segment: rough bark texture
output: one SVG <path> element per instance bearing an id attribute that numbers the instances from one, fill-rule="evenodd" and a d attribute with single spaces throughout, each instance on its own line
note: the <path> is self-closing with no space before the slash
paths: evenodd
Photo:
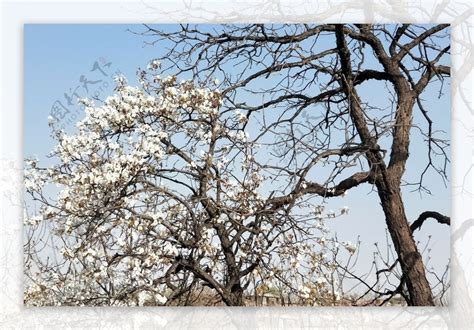
<path id="1" fill-rule="evenodd" d="M 405 212 L 401 194 L 399 189 L 394 181 L 394 187 L 387 187 L 381 183 L 377 183 L 378 192 L 386 219 L 387 226 L 399 258 L 402 271 L 406 279 L 407 288 L 409 293 L 409 304 L 413 306 L 430 306 L 434 305 L 432 294 L 425 272 L 421 255 L 418 250 L 412 235 Z"/>
<path id="2" fill-rule="evenodd" d="M 387 73 L 391 75 L 398 98 L 390 160 L 388 167 L 386 166 L 382 156 L 377 151 L 376 140 L 369 132 L 362 108 L 360 99 L 354 86 L 350 55 L 345 39 L 344 26 L 340 25 L 336 27 L 336 37 L 343 75 L 341 84 L 349 101 L 349 105 L 351 109 L 351 116 L 361 139 L 370 149 L 366 154 L 370 165 L 375 173 L 375 182 L 385 216 L 388 229 L 398 256 L 409 294 L 409 304 L 416 306 L 434 306 L 431 289 L 427 280 L 421 255 L 416 246 L 406 215 L 400 189 L 401 180 L 409 154 L 411 120 L 414 102 L 414 96 L 410 89 L 409 85 L 401 75 L 395 61 L 389 60 L 377 41 L 367 29 L 363 29 L 370 43 L 373 43 L 374 49 L 384 65 Z"/>
<path id="3" fill-rule="evenodd" d="M 240 284 L 235 284 L 231 289 L 230 293 L 226 295 L 226 304 L 229 306 L 244 306 L 243 295 L 243 290 Z"/>

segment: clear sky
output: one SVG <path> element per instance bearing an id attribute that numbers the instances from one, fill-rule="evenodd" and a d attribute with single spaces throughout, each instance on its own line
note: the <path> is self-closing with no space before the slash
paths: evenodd
<path id="1" fill-rule="evenodd" d="M 131 33 L 128 29 L 138 31 L 142 27 L 135 25 L 35 25 L 24 26 L 24 156 L 35 155 L 43 162 L 50 162 L 45 157 L 54 145 L 47 122 L 47 118 L 54 107 L 56 116 L 62 117 L 60 121 L 68 130 L 73 128 L 74 122 L 84 117 L 77 105 L 69 105 L 66 95 L 75 99 L 74 93 L 83 97 L 92 97 L 96 94 L 101 100 L 112 93 L 113 87 L 112 73 L 119 71 L 126 77 L 131 85 L 136 85 L 136 71 L 138 67 L 144 68 L 150 60 L 161 54 L 167 46 L 165 41 L 154 46 L 144 46 L 144 38 Z M 342 199 L 331 200 L 328 205 L 336 210 L 345 205 L 351 209 L 346 217 L 329 220 L 328 224 L 341 240 L 348 240 L 355 242 L 359 234 L 362 241 L 360 271 L 370 265 L 375 242 L 383 243 L 385 235 L 385 223 L 383 214 L 376 195 L 367 184 L 350 191 L 348 195 Z M 451 202 L 450 191 L 438 176 L 430 174 L 426 178 L 433 195 L 410 193 L 410 189 L 403 189 L 407 215 L 414 220 L 422 212 L 428 210 L 437 211 L 449 215 Z M 415 239 L 425 242 L 429 234 L 432 242 L 431 262 L 436 270 L 443 270 L 450 255 L 449 234 L 450 229 L 433 221 L 425 224 L 420 232 L 415 233 Z M 450 136 L 450 109 L 449 86 L 446 86 L 444 97 L 438 98 L 438 89 L 430 88 L 423 96 L 435 124 L 435 129 L 446 130 L 446 136 Z M 426 146 L 420 137 L 412 139 L 407 177 L 415 177 L 425 165 Z M 379 96 L 369 87 L 361 90 L 362 97 L 372 97 L 376 103 Z M 422 122 L 415 117 L 415 124 Z"/>

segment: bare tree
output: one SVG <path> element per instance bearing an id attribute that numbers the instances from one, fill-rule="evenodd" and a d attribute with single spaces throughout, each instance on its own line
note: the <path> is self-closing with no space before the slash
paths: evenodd
<path id="1" fill-rule="evenodd" d="M 172 70 L 174 74 L 205 83 L 216 77 L 222 78 L 223 111 L 237 110 L 244 114 L 242 129 L 254 129 L 259 123 L 263 128 L 254 134 L 252 142 L 273 146 L 274 163 L 269 159 L 259 165 L 275 176 L 286 176 L 290 184 L 282 190 L 280 195 L 273 195 L 265 201 L 264 210 L 290 210 L 301 196 L 320 196 L 326 198 L 340 196 L 350 189 L 364 183 L 372 184 L 378 195 L 385 215 L 385 221 L 395 248 L 409 295 L 407 299 L 410 305 L 434 305 L 433 299 L 421 256 L 415 243 L 405 211 L 401 190 L 403 184 L 414 184 L 421 191 L 429 192 L 424 181 L 425 173 L 434 170 L 445 180 L 448 157 L 446 151 L 449 143 L 434 131 L 429 109 L 425 109 L 421 95 L 431 83 L 439 82 L 442 89 L 444 78 L 450 76 L 448 25 L 420 26 L 406 24 L 393 26 L 377 25 L 248 24 L 204 27 L 184 25 L 173 31 L 146 26 L 146 31 L 139 33 L 152 39 L 150 43 L 171 42 L 173 46 L 159 58 L 165 63 L 164 71 Z M 409 154 L 410 136 L 416 129 L 426 141 L 428 163 L 420 171 L 420 182 L 404 183 L 403 179 Z M 361 87 L 369 83 L 377 87 L 375 93 L 383 93 L 392 105 L 387 109 L 382 109 L 361 97 Z M 434 212 L 421 215 L 415 227 L 428 217 L 433 217 L 444 224 L 446 217 Z M 316 166 L 325 168 L 327 176 L 322 182 L 313 181 Z M 425 127 L 415 127 L 412 121 L 416 111 L 426 121 Z"/>

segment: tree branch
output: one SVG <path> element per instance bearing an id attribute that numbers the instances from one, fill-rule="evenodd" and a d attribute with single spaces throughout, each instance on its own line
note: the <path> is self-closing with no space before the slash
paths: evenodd
<path id="1" fill-rule="evenodd" d="M 426 211 L 422 213 L 421 213 L 417 219 L 411 224 L 410 228 L 412 232 L 413 232 L 418 229 L 423 225 L 424 221 L 430 218 L 432 218 L 436 220 L 441 224 L 451 225 L 450 224 L 450 217 L 445 216 L 437 212 L 433 211 Z"/>
<path id="2" fill-rule="evenodd" d="M 278 197 L 267 200 L 267 205 L 272 205 L 272 209 L 276 209 L 287 204 L 291 203 L 299 197 L 305 194 L 315 194 L 324 197 L 334 197 L 342 195 L 346 191 L 352 188 L 357 186 L 362 183 L 368 182 L 371 180 L 371 176 L 370 172 L 358 172 L 340 182 L 340 183 L 333 188 L 328 188 L 321 185 L 317 183 L 311 182 L 307 183 L 305 188 L 299 185 L 299 188 L 295 188 L 291 193 L 285 196 Z"/>

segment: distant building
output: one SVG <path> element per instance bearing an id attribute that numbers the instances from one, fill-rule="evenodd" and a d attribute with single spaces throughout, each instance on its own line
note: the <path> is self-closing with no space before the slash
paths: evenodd
<path id="1" fill-rule="evenodd" d="M 276 294 L 269 292 L 261 294 L 260 294 L 256 296 L 246 296 L 245 299 L 246 306 L 281 306 L 283 305 L 280 296 Z"/>

